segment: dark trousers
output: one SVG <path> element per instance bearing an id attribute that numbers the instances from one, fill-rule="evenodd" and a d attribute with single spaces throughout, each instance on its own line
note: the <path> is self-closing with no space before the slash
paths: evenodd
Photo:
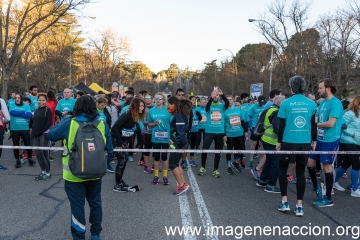
<path id="1" fill-rule="evenodd" d="M 31 146 L 30 141 L 30 135 L 29 130 L 13 130 L 12 132 L 11 130 L 13 142 L 13 146 L 19 146 L 20 142 L 20 138 L 22 138 L 25 146 Z M 21 159 L 20 158 L 18 149 L 14 149 L 14 155 L 17 160 Z M 26 149 L 29 160 L 32 156 L 32 150 L 30 149 Z"/>
<path id="2" fill-rule="evenodd" d="M 237 137 L 227 137 L 227 150 L 245 150 L 245 145 L 244 136 L 241 136 Z M 234 158 L 237 159 L 242 160 L 243 158 L 243 154 L 234 154 Z M 226 160 L 231 160 L 231 154 L 227 153 L 226 156 Z"/>
<path id="3" fill-rule="evenodd" d="M 196 149 L 199 149 L 199 147 L 202 139 L 204 142 L 205 134 L 205 129 L 198 129 L 197 140 L 196 145 Z"/>
<path id="4" fill-rule="evenodd" d="M 90 208 L 90 212 L 89 221 L 91 225 L 90 230 L 92 235 L 99 235 L 102 230 L 101 224 L 102 222 L 102 214 L 101 191 L 101 179 L 97 180 L 82 182 L 70 182 L 65 179 L 65 191 L 67 195 L 70 202 L 71 214 L 71 230 L 72 236 L 74 240 L 85 240 L 85 228 L 86 222 L 84 205 L 85 207 L 85 198 L 88 203 Z"/>
<path id="5" fill-rule="evenodd" d="M 190 143 L 190 149 L 196 149 L 197 138 L 198 136 L 198 132 L 191 132 Z M 190 156 L 194 156 L 194 153 L 190 153 Z"/>
<path id="6" fill-rule="evenodd" d="M 208 150 L 209 149 L 212 142 L 214 141 L 215 143 L 215 150 L 221 150 L 223 146 L 223 140 L 224 134 L 217 134 L 209 133 L 205 133 L 204 143 L 203 144 L 203 148 L 204 150 Z M 214 165 L 214 170 L 217 170 L 219 166 L 220 156 L 219 152 L 215 154 Z M 207 153 L 202 153 L 201 156 L 201 166 L 205 168 L 207 157 Z"/>
<path id="7" fill-rule="evenodd" d="M 264 164 L 260 178 L 261 181 L 264 182 L 268 181 L 267 185 L 272 186 L 276 186 L 279 170 L 279 155 L 277 154 L 266 154 L 266 160 Z M 262 143 L 263 146 L 266 151 L 276 151 L 276 146 L 263 142 Z"/>
<path id="8" fill-rule="evenodd" d="M 116 184 L 120 184 L 122 180 L 124 171 L 126 167 L 126 164 L 128 160 L 128 152 L 116 152 L 115 155 L 117 158 L 117 164 L 115 170 L 115 180 Z M 128 143 L 124 143 L 123 146 L 124 146 L 123 149 L 128 149 Z M 114 146 L 116 146 L 115 144 Z"/>
<path id="9" fill-rule="evenodd" d="M 50 173 L 50 162 L 48 158 L 48 154 L 47 150 L 35 150 L 35 153 L 37 157 L 39 165 L 42 171 L 45 171 L 46 173 Z M 39 146 L 41 147 L 46 146 L 45 143 L 45 136 L 43 135 L 34 138 L 33 143 L 34 146 Z"/>

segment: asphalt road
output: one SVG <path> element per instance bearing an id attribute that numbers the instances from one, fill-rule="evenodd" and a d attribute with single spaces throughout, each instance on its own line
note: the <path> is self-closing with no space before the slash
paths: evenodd
<path id="1" fill-rule="evenodd" d="M 293 211 L 295 206 L 296 194 L 295 185 L 289 185 L 289 200 L 291 211 L 287 213 L 278 212 L 277 208 L 280 198 L 280 194 L 267 193 L 256 185 L 249 168 L 245 168 L 240 174 L 236 172 L 232 175 L 226 175 L 226 158 L 222 156 L 220 166 L 221 178 L 214 178 L 211 174 L 213 167 L 213 155 L 209 154 L 207 165 L 207 173 L 203 176 L 197 176 L 198 167 L 192 167 L 184 174 L 191 187 L 184 196 L 172 196 L 176 183 L 171 173 L 169 173 L 170 185 L 152 185 L 153 176 L 143 173 L 142 168 L 137 164 L 140 154 L 134 155 L 134 162 L 128 163 L 124 179 L 130 185 L 140 185 L 141 191 L 134 193 L 119 193 L 112 190 L 114 183 L 114 174 L 108 172 L 102 181 L 103 224 L 102 239 L 283 239 L 359 239 L 360 211 L 360 200 L 350 196 L 350 191 L 340 192 L 335 190 L 334 201 L 334 206 L 326 208 L 315 208 L 312 203 L 316 200 L 311 191 L 311 185 L 307 185 L 304 201 L 304 217 L 296 217 Z M 41 172 L 38 165 L 31 167 L 26 163 L 20 169 L 15 169 L 15 161 L 11 150 L 4 150 L 0 162 L 9 168 L 5 171 L 0 169 L 0 239 L 71 239 L 70 228 L 70 208 L 64 189 L 64 181 L 62 181 L 60 152 L 52 153 L 55 158 L 51 167 L 52 176 L 51 180 L 38 182 L 32 179 Z M 202 227 L 201 231 L 195 236 L 171 236 L 166 233 L 166 227 L 187 226 Z M 206 235 L 207 230 L 212 226 L 219 227 L 219 234 Z M 345 187 L 350 183 L 350 179 L 341 179 L 340 184 Z M 256 228 L 254 236 L 254 226 L 263 227 L 263 232 Z M 195 160 L 200 164 L 200 155 L 195 155 Z M 87 236 L 90 235 L 89 224 L 86 224 Z M 11 145 L 10 141 L 5 140 L 5 145 Z M 87 220 L 90 210 L 86 207 Z M 293 232 L 289 232 L 288 226 L 292 228 Z M 319 230 L 324 230 L 325 237 Z M 300 228 L 306 237 L 299 232 Z M 337 233 L 344 235 L 340 237 Z"/>

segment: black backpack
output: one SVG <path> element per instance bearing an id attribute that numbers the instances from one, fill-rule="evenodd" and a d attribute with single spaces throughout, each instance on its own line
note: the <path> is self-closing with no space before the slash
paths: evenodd
<path id="1" fill-rule="evenodd" d="M 258 136 L 260 136 L 264 134 L 265 130 L 264 123 L 265 117 L 269 109 L 266 110 L 262 112 L 261 113 L 259 117 L 258 121 L 254 129 L 254 134 Z"/>
<path id="2" fill-rule="evenodd" d="M 75 135 L 75 138 L 71 147 L 69 155 L 69 167 L 72 174 L 79 178 L 86 179 L 90 179 L 103 177 L 106 173 L 107 165 L 107 154 L 106 143 L 103 138 L 101 133 L 97 127 L 101 121 L 99 120 L 95 120 L 91 122 L 83 123 L 85 122 L 79 122 L 74 119 L 70 121 L 76 121 L 79 125 L 79 126 Z"/>

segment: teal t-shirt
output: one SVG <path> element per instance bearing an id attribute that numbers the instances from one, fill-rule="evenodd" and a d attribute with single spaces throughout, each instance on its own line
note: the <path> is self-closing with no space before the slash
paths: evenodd
<path id="1" fill-rule="evenodd" d="M 192 125 L 191 132 L 198 132 L 199 126 L 199 122 L 200 122 L 197 115 L 196 114 L 196 110 L 197 112 L 196 108 L 194 108 L 192 109 L 193 113 Z"/>
<path id="2" fill-rule="evenodd" d="M 317 111 L 318 121 L 318 123 L 322 123 L 328 121 L 330 117 L 335 118 L 336 118 L 336 122 L 332 128 L 317 128 L 317 140 L 321 141 L 322 142 L 333 142 L 339 139 L 340 139 L 341 131 L 341 127 L 344 122 L 343 115 L 343 108 L 342 104 L 340 100 L 334 96 L 330 99 L 321 101 Z"/>
<path id="3" fill-rule="evenodd" d="M 250 121 L 249 115 L 248 117 L 248 112 L 247 112 L 244 110 L 240 108 L 239 108 L 241 112 L 241 113 L 244 117 L 245 124 L 246 123 Z"/>
<path id="4" fill-rule="evenodd" d="M 200 113 L 202 117 L 201 121 L 199 121 L 198 129 L 205 129 L 206 127 L 207 118 L 207 114 L 205 110 L 205 107 L 201 108 L 203 107 L 196 107 L 195 110 L 199 112 L 200 112 Z"/>
<path id="5" fill-rule="evenodd" d="M 119 116 L 123 114 L 128 110 L 130 106 L 128 105 L 124 107 L 123 107 L 121 111 Z"/>
<path id="6" fill-rule="evenodd" d="M 10 114 L 10 130 L 29 130 L 29 119 L 16 116 Z M 30 106 L 29 105 L 24 103 L 22 106 L 18 106 L 14 103 L 15 104 L 10 104 L 9 108 L 9 112 L 11 112 L 13 110 L 21 110 L 25 112 L 31 112 Z"/>
<path id="7" fill-rule="evenodd" d="M 249 113 L 251 106 L 251 105 L 247 103 L 243 103 L 241 107 L 241 109 L 242 109 L 248 113 Z"/>
<path id="8" fill-rule="evenodd" d="M 316 110 L 316 105 L 314 101 L 306 97 L 301 94 L 296 94 L 291 97 L 282 101 L 277 117 L 285 119 L 286 124 L 283 137 L 283 142 L 292 143 L 311 143 L 311 117 L 315 114 Z"/>
<path id="9" fill-rule="evenodd" d="M 67 99 L 63 98 L 64 99 L 61 99 L 58 103 L 56 107 L 56 111 L 57 110 L 61 112 L 69 111 L 73 111 L 73 109 L 75 105 L 76 99 L 72 98 Z"/>
<path id="10" fill-rule="evenodd" d="M 253 117 L 252 118 L 252 122 L 251 120 L 252 127 L 255 127 L 258 121 L 259 117 L 261 113 L 264 109 L 264 105 L 260 107 L 258 103 L 252 105 L 249 111 L 249 116 Z"/>
<path id="11" fill-rule="evenodd" d="M 170 114 L 167 110 L 167 109 L 166 105 L 161 109 L 156 108 L 158 107 L 154 107 L 149 111 L 148 118 L 147 122 L 151 123 L 155 122 L 157 120 L 159 121 L 159 125 L 153 127 L 152 130 L 152 142 L 155 143 L 168 143 L 168 142 L 170 138 L 170 123 L 172 118 Z"/>
<path id="12" fill-rule="evenodd" d="M 99 120 L 102 120 L 105 124 L 107 120 L 105 113 L 104 115 L 104 110 L 97 109 L 99 114 L 100 115 L 96 118 Z"/>
<path id="13" fill-rule="evenodd" d="M 244 130 L 241 124 L 241 121 L 246 121 L 245 117 L 247 117 L 242 113 L 246 112 L 238 108 L 235 107 L 230 109 L 225 110 L 224 116 L 225 120 L 225 135 L 228 137 L 236 137 L 243 136 L 244 134 Z"/>
<path id="14" fill-rule="evenodd" d="M 207 112 L 206 121 L 206 126 L 205 131 L 206 133 L 221 134 L 225 133 L 224 120 L 225 105 L 219 103 L 215 104 L 213 103 L 210 107 L 209 111 Z"/>
<path id="15" fill-rule="evenodd" d="M 8 100 L 7 106 L 9 109 L 11 104 L 15 104 L 15 100 L 11 98 L 11 99 Z"/>
<path id="16" fill-rule="evenodd" d="M 30 93 L 27 97 L 31 100 L 31 102 L 30 106 L 31 112 L 34 112 L 38 107 L 38 100 L 37 96 L 32 96 Z"/>

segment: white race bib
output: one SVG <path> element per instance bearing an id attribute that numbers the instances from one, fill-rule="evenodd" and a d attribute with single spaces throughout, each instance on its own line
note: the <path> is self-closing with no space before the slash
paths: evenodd
<path id="1" fill-rule="evenodd" d="M 322 138 L 323 140 L 324 136 L 324 128 L 319 128 L 318 126 L 317 131 L 317 137 Z"/>
<path id="2" fill-rule="evenodd" d="M 212 112 L 211 113 L 211 119 L 212 123 L 214 121 L 221 121 L 222 117 L 221 112 L 219 111 L 214 111 Z"/>
<path id="3" fill-rule="evenodd" d="M 240 117 L 241 116 L 231 116 L 230 119 L 230 125 L 233 126 L 240 125 L 241 124 Z"/>
<path id="4" fill-rule="evenodd" d="M 168 134 L 166 130 L 156 130 L 154 135 L 156 140 L 161 140 L 159 141 L 167 140 L 168 138 Z"/>
<path id="5" fill-rule="evenodd" d="M 193 129 L 194 128 L 198 127 L 198 120 L 193 120 L 192 125 Z"/>
<path id="6" fill-rule="evenodd" d="M 134 131 L 131 129 L 127 129 L 123 128 L 122 131 L 122 136 L 125 137 L 132 137 L 130 136 L 134 135 Z"/>

